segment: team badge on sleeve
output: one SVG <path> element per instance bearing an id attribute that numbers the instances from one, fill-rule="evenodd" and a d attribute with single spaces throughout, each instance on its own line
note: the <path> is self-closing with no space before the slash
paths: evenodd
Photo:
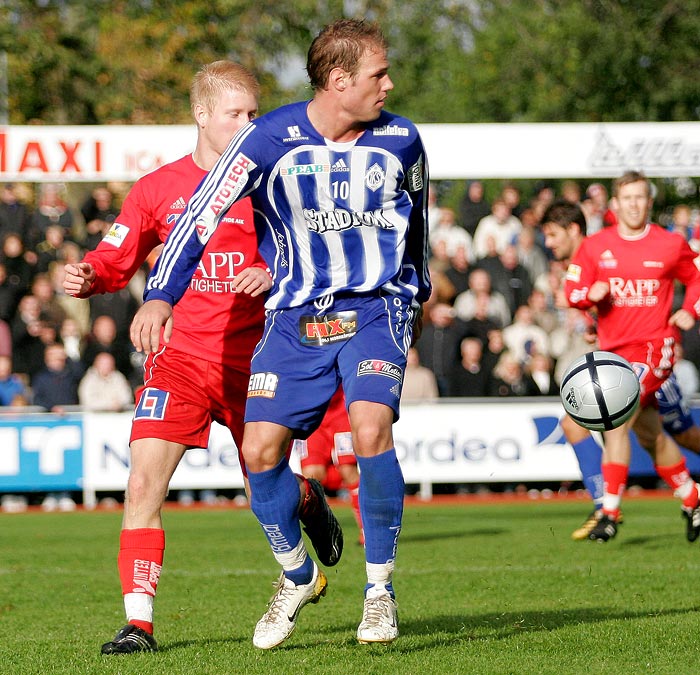
<path id="1" fill-rule="evenodd" d="M 116 222 L 111 225 L 107 234 L 103 237 L 103 241 L 119 248 L 122 244 L 131 229 L 123 224 Z"/>
<path id="2" fill-rule="evenodd" d="M 581 277 L 581 266 L 574 264 L 570 264 L 567 269 L 566 276 L 566 280 L 571 281 L 575 283 L 579 282 Z"/>

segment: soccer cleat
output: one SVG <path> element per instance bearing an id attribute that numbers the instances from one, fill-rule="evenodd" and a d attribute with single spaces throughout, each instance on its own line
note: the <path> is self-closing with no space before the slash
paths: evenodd
<path id="1" fill-rule="evenodd" d="M 357 639 L 360 644 L 378 643 L 387 644 L 393 642 L 398 636 L 398 623 L 397 606 L 394 598 L 387 591 L 375 596 L 370 589 L 370 591 L 364 602 L 363 617 L 357 631 Z"/>
<path id="2" fill-rule="evenodd" d="M 323 572 L 314 563 L 314 576 L 309 584 L 301 585 L 296 585 L 288 579 L 282 573 L 277 582 L 277 590 L 270 602 L 266 612 L 256 625 L 253 637 L 253 644 L 260 649 L 269 649 L 277 646 L 283 642 L 294 630 L 299 612 L 308 603 L 318 603 L 321 597 L 326 594 L 327 586 L 327 579 Z"/>
<path id="3" fill-rule="evenodd" d="M 589 539 L 600 543 L 604 543 L 616 536 L 617 532 L 617 522 L 613 519 L 606 515 L 602 514 L 588 536 Z"/>
<path id="4" fill-rule="evenodd" d="M 127 624 L 118 632 L 113 640 L 102 645 L 101 654 L 127 654 L 139 652 L 154 652 L 158 651 L 157 643 L 154 637 L 143 629 L 132 624 Z"/>
<path id="5" fill-rule="evenodd" d="M 572 533 L 571 538 L 576 541 L 581 541 L 589 539 L 589 536 L 591 532 L 595 527 L 602 514 L 602 509 L 596 509 L 590 513 L 582 525 Z M 616 521 L 617 527 L 623 523 L 623 516 L 621 511 Z"/>
<path id="6" fill-rule="evenodd" d="M 570 537 L 574 540 L 579 541 L 588 539 L 591 532 L 598 522 L 599 516 L 601 512 L 600 510 L 593 510 L 588 516 L 581 526 L 575 530 Z"/>
<path id="7" fill-rule="evenodd" d="M 697 540 L 700 535 L 700 504 L 694 508 L 682 506 L 681 510 L 682 516 L 686 521 L 686 537 L 689 542 L 693 542 Z"/>
<path id="8" fill-rule="evenodd" d="M 299 517 L 310 540 L 321 564 L 328 567 L 336 565 L 341 558 L 343 547 L 343 534 L 341 526 L 327 503 L 323 488 L 317 479 L 305 479 L 307 486 L 307 494 L 302 503 L 299 510 Z"/>

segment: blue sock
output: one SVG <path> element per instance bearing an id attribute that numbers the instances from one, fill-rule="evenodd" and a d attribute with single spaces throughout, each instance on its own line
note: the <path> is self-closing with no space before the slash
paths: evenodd
<path id="1" fill-rule="evenodd" d="M 597 508 L 602 507 L 602 503 L 604 491 L 604 485 L 601 466 L 602 458 L 602 449 L 592 436 L 588 436 L 583 440 L 571 445 L 575 454 L 581 471 L 583 484 L 593 499 Z"/>
<path id="2" fill-rule="evenodd" d="M 275 468 L 260 472 L 248 472 L 251 494 L 251 509 L 263 528 L 275 557 L 281 562 L 280 557 L 284 557 L 295 549 L 301 541 L 301 528 L 298 515 L 298 507 L 300 499 L 300 492 L 298 482 L 286 459 L 284 457 Z M 313 576 L 313 561 L 307 556 L 304 564 L 292 570 L 285 570 L 285 576 L 296 584 L 305 584 L 310 582 Z"/>
<path id="3" fill-rule="evenodd" d="M 356 457 L 360 471 L 359 502 L 365 537 L 365 547 L 366 561 L 370 563 L 384 564 L 395 558 L 397 542 L 402 520 L 405 484 L 395 450 L 391 450 L 373 457 Z"/>

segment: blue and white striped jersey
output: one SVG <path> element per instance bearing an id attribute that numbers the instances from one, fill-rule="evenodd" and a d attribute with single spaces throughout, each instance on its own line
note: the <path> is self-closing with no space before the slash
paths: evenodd
<path id="1" fill-rule="evenodd" d="M 236 135 L 222 156 L 197 189 L 171 233 L 146 287 L 145 300 L 160 299 L 174 304 L 186 290 L 205 246 L 231 202 L 248 195 L 252 199 L 261 254 L 272 272 L 273 282 L 266 305 L 270 309 L 295 307 L 330 293 L 361 293 L 381 289 L 415 304 L 426 301 L 430 292 L 426 214 L 428 177 L 424 148 L 416 127 L 407 119 L 384 112 L 352 143 L 333 143 L 319 135 L 309 121 L 306 111 L 308 102 L 300 102 L 277 109 L 251 122 Z"/>

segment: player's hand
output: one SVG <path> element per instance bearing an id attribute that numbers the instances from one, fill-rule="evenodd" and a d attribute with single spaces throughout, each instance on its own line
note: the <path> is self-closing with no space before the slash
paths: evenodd
<path id="1" fill-rule="evenodd" d="M 89 292 L 96 277 L 96 272 L 94 268 L 90 263 L 82 262 L 75 264 L 67 264 L 64 266 L 65 276 L 63 283 L 63 288 L 66 293 L 71 296 L 80 296 Z"/>
<path id="2" fill-rule="evenodd" d="M 232 282 L 236 292 L 242 292 L 251 295 L 251 297 L 255 297 L 269 290 L 272 285 L 272 279 L 267 271 L 258 267 L 248 267 L 235 276 Z"/>
<path id="3" fill-rule="evenodd" d="M 680 330 L 691 330 L 695 324 L 695 318 L 690 312 L 684 309 L 678 309 L 669 319 L 669 325 L 677 326 Z"/>
<path id="4" fill-rule="evenodd" d="M 130 338 L 135 349 L 146 354 L 157 351 L 159 347 L 161 329 L 165 326 L 163 340 L 167 345 L 172 333 L 172 306 L 166 302 L 161 300 L 151 300 L 144 303 L 135 315 L 130 328 Z"/>
<path id="5" fill-rule="evenodd" d="M 593 283 L 590 288 L 587 296 L 588 300 L 594 303 L 598 303 L 610 295 L 610 287 L 608 282 L 598 280 Z"/>

